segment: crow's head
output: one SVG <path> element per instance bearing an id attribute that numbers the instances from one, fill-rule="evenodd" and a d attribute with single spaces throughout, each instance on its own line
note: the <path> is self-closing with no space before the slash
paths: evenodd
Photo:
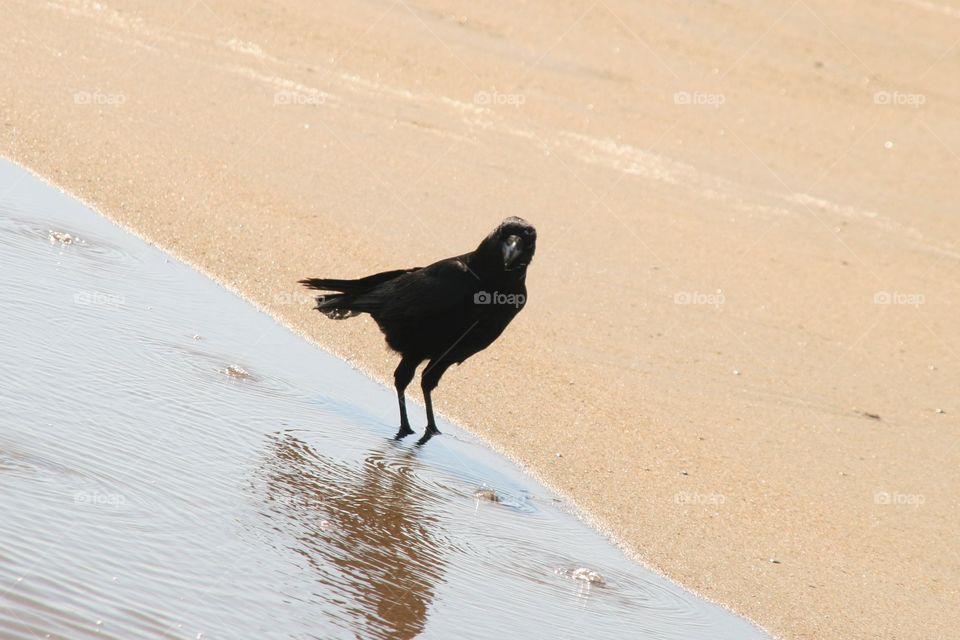
<path id="1" fill-rule="evenodd" d="M 524 220 L 518 217 L 508 217 L 482 242 L 481 247 L 491 254 L 495 254 L 502 263 L 503 270 L 512 271 L 525 268 L 531 261 L 535 252 L 536 244 L 536 231 L 534 227 Z"/>

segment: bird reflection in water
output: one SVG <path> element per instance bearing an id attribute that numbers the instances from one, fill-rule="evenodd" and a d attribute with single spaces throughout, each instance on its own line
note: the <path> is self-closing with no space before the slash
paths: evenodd
<path id="1" fill-rule="evenodd" d="M 271 513 L 283 516 L 283 529 L 291 532 L 297 542 L 292 547 L 316 570 L 319 580 L 327 587 L 334 616 L 360 637 L 413 638 L 424 629 L 434 592 L 444 577 L 444 546 L 435 534 L 439 523 L 428 507 L 431 500 L 435 506 L 441 498 L 412 473 L 413 452 L 387 444 L 368 453 L 360 466 L 324 457 L 307 444 L 288 433 L 275 434 L 265 468 L 266 502 Z"/>

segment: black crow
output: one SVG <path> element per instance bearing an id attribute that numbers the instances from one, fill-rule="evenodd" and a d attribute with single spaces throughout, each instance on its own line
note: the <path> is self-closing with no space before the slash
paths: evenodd
<path id="1" fill-rule="evenodd" d="M 317 309 L 329 318 L 341 319 L 364 313 L 370 314 L 380 327 L 390 348 L 402 355 L 394 376 L 400 411 L 400 429 L 395 437 L 401 438 L 412 433 L 407 416 L 404 392 L 422 361 L 429 361 L 421 377 L 428 421 L 420 445 L 438 433 L 431 404 L 431 393 L 449 366 L 460 363 L 493 343 L 526 303 L 525 275 L 535 251 L 536 233 L 534 227 L 521 218 L 511 217 L 506 219 L 483 240 L 476 250 L 422 267 L 389 271 L 354 280 L 312 278 L 298 281 L 309 289 L 336 292 L 317 297 Z"/>

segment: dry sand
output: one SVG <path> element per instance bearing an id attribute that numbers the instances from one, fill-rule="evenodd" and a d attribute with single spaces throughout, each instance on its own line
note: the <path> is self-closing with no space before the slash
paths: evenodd
<path id="1" fill-rule="evenodd" d="M 958 534 L 960 476 L 957 198 L 960 163 L 960 12 L 959 0 L 684 2 L 446 2 L 174 1 L 6 1 L 0 21 L 0 151 L 221 280 L 303 332 L 384 380 L 396 362 L 370 321 L 330 322 L 316 314 L 293 282 L 303 276 L 349 276 L 426 262 L 472 248 L 501 217 L 518 214 L 538 225 L 540 245 L 529 275 L 530 304 L 495 346 L 448 373 L 435 399 L 440 409 L 543 476 L 653 567 L 788 638 L 948 638 L 960 627 Z"/>

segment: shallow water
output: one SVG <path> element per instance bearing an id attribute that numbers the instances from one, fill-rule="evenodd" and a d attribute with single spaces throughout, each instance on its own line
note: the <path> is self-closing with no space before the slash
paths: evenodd
<path id="1" fill-rule="evenodd" d="M 758 628 L 643 568 L 570 513 L 561 500 L 449 422 L 439 425 L 444 434 L 421 448 L 389 440 L 396 427 L 395 394 L 306 342 L 215 283 L 112 224 L 13 164 L 0 163 L 0 638 L 388 638 L 767 638 Z M 421 409 L 411 406 L 414 425 L 426 423 Z"/>

